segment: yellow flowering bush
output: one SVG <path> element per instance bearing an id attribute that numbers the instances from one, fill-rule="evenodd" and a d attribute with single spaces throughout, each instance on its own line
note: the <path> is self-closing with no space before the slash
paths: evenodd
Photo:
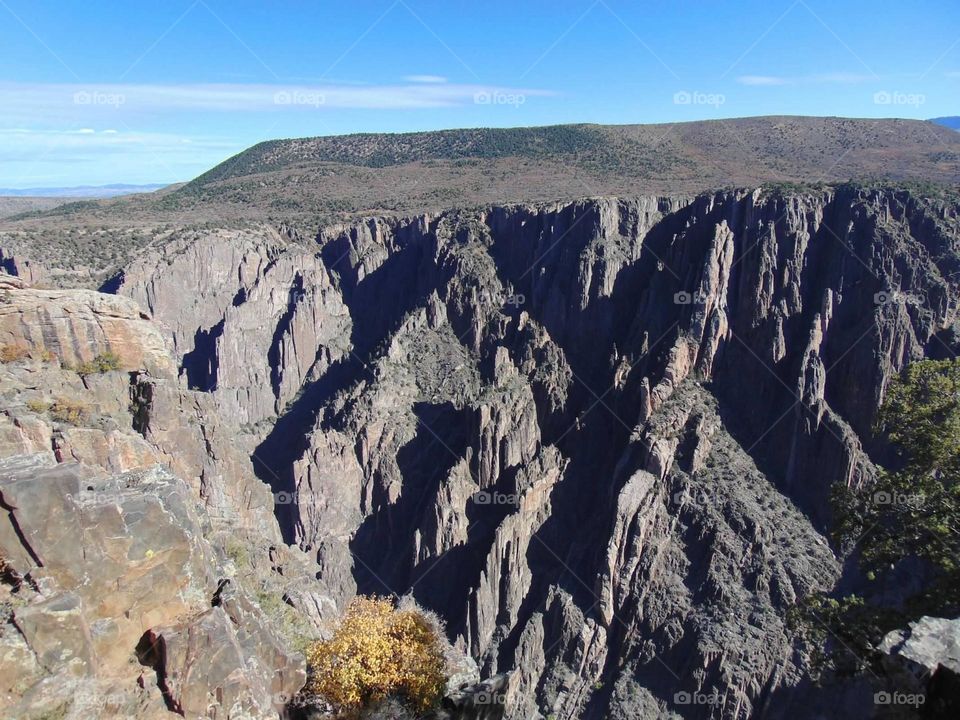
<path id="1" fill-rule="evenodd" d="M 309 690 L 320 695 L 344 712 L 352 712 L 372 705 L 390 696 L 400 696 L 416 711 L 427 710 L 439 701 L 446 681 L 446 663 L 443 644 L 437 628 L 426 616 L 414 609 L 396 609 L 390 600 L 374 597 L 357 597 L 350 604 L 340 625 L 329 640 L 316 642 L 307 650 L 307 660 L 310 671 Z"/>

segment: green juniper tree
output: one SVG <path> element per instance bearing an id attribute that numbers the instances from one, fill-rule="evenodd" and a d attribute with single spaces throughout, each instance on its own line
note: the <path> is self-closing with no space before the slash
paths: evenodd
<path id="1" fill-rule="evenodd" d="M 960 613 L 960 373 L 960 360 L 925 360 L 912 364 L 890 387 L 878 417 L 876 431 L 890 440 L 899 456 L 891 468 L 882 469 L 874 485 L 862 491 L 839 488 L 835 494 L 835 541 L 852 556 L 864 578 L 862 594 L 833 598 L 820 594 L 807 598 L 790 613 L 798 628 L 816 646 L 829 648 L 820 665 L 842 675 L 860 671 L 877 660 L 874 648 L 886 633 L 924 615 L 955 617 Z M 905 565 L 918 587 L 900 586 Z"/>

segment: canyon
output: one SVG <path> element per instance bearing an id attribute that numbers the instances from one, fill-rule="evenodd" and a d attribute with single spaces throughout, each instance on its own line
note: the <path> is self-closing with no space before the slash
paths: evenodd
<path id="1" fill-rule="evenodd" d="M 354 594 L 409 596 L 444 619 L 449 640 L 483 678 L 509 676 L 506 717 L 562 720 L 649 717 L 718 718 L 871 717 L 873 687 L 867 679 L 823 685 L 813 683 L 811 651 L 786 622 L 789 609 L 808 595 L 850 581 L 846 560 L 830 540 L 832 489 L 867 487 L 892 451 L 872 430 L 886 387 L 910 361 L 954 356 L 958 346 L 960 200 L 892 184 L 861 182 L 802 187 L 758 186 L 676 194 L 623 194 L 345 217 L 317 225 L 258 222 L 177 231 L 143 246 L 98 290 L 46 288 L 49 260 L 18 244 L 0 289 L 0 344 L 22 344 L 55 356 L 3 364 L 0 501 L 7 516 L 0 538 L 5 581 L 19 597 L 1 636 L 0 663 L 19 712 L 58 706 L 78 683 L 118 698 L 101 716 L 272 717 L 287 712 L 305 677 L 299 642 L 321 635 Z M 50 394 L 82 400 L 92 408 L 79 427 L 50 418 Z M 80 377 L 72 368 L 109 351 L 121 359 L 117 371 Z M 80 528 L 84 552 L 58 540 Z M 198 664 L 197 653 L 213 647 L 215 658 Z M 134 539 L 117 546 L 115 526 Z"/>

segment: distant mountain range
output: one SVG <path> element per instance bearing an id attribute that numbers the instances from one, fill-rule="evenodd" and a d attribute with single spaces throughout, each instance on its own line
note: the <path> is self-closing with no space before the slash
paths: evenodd
<path id="1" fill-rule="evenodd" d="M 960 116 L 946 116 L 944 117 L 933 118 L 929 121 L 956 130 L 960 130 Z"/>
<path id="2" fill-rule="evenodd" d="M 0 188 L 0 197 L 25 197 L 106 198 L 137 193 L 151 192 L 167 186 L 163 184 L 147 184 L 143 185 L 125 184 L 111 184 L 99 186 L 86 186 L 51 188 L 34 188 L 18 189 Z"/>

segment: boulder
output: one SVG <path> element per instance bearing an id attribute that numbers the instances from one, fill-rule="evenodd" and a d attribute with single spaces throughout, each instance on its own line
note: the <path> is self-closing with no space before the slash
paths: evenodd
<path id="1" fill-rule="evenodd" d="M 904 629 L 892 631 L 884 637 L 878 648 L 882 655 L 882 663 L 893 683 L 893 689 L 879 692 L 876 696 L 885 704 L 895 704 L 901 699 L 916 698 L 926 716 L 937 718 L 960 717 L 960 619 L 949 619 L 924 616 Z"/>

